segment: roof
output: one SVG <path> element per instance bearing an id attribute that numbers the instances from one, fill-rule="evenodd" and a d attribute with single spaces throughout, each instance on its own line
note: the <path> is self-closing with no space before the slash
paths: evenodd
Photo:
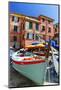
<path id="1" fill-rule="evenodd" d="M 51 21 L 53 21 L 55 20 L 47 16 L 41 15 L 38 16 L 41 17 L 42 17 L 47 19 Z"/>
<path id="2" fill-rule="evenodd" d="M 25 19 L 31 20 L 37 22 L 39 22 L 38 18 L 36 17 L 24 15 L 24 14 L 13 13 L 9 15 L 20 17 L 25 17 Z M 47 16 L 41 15 L 37 16 L 40 17 L 45 18 L 51 21 L 53 21 L 55 20 Z"/>
<path id="3" fill-rule="evenodd" d="M 21 14 L 13 13 L 9 15 L 16 16 L 22 18 L 24 17 L 25 19 L 37 22 L 39 22 L 38 18 L 36 17 L 29 16 Z"/>
<path id="4" fill-rule="evenodd" d="M 21 14 L 11 13 L 10 15 L 12 16 L 23 17 L 25 16 Z"/>

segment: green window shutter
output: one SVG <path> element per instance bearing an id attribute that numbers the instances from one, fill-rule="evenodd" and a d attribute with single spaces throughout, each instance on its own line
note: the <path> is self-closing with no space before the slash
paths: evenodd
<path id="1" fill-rule="evenodd" d="M 29 22 L 29 29 L 32 29 L 32 22 Z"/>
<path id="2" fill-rule="evenodd" d="M 36 23 L 36 29 L 38 32 L 38 23 Z"/>

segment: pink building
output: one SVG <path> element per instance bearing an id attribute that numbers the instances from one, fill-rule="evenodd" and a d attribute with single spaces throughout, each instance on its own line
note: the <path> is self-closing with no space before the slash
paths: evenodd
<path id="1" fill-rule="evenodd" d="M 54 35 L 54 31 L 53 22 L 54 20 L 52 18 L 42 15 L 41 14 L 38 18 L 40 22 L 40 26 L 39 31 L 40 29 L 40 34 L 48 35 L 46 36 L 46 40 L 49 40 L 49 35 L 52 39 Z"/>

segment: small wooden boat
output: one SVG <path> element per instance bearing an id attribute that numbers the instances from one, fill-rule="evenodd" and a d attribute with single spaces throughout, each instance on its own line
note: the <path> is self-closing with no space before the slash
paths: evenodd
<path id="1" fill-rule="evenodd" d="M 17 52 L 13 54 L 12 59 L 13 60 L 12 63 L 12 67 L 20 73 L 24 75 L 25 76 L 30 79 L 38 85 L 43 85 L 44 81 L 46 74 L 45 76 L 46 72 L 45 73 L 46 69 L 47 64 L 45 59 L 41 59 L 40 57 L 35 54 L 33 54 L 30 52 L 25 52 L 25 54 L 21 53 L 17 53 L 20 51 L 17 51 Z"/>

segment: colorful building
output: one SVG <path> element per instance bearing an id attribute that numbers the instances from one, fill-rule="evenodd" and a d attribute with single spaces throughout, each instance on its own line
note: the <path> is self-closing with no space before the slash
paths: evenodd
<path id="1" fill-rule="evenodd" d="M 53 38 L 54 34 L 53 21 L 55 21 L 51 18 L 41 15 L 36 18 L 36 17 L 27 16 L 20 14 L 10 14 L 10 19 L 8 20 L 10 20 L 9 24 L 10 28 L 10 35 L 9 33 L 10 37 L 10 46 L 11 46 L 18 49 L 20 48 L 24 48 L 28 45 L 30 45 L 34 42 L 41 42 L 42 38 L 46 40 L 49 40 L 49 37 Z M 48 36 L 45 36 L 46 35 Z"/>
<path id="2" fill-rule="evenodd" d="M 60 33 L 59 29 L 60 31 L 59 23 L 55 23 L 57 24 L 54 24 L 54 35 L 53 39 L 54 39 L 57 45 L 59 45 L 59 31 Z"/>
<path id="3" fill-rule="evenodd" d="M 42 15 L 41 14 L 38 18 L 40 22 L 40 34 L 48 35 L 46 36 L 46 40 L 49 40 L 49 35 L 52 39 L 54 35 L 54 31 L 53 22 L 54 20 L 52 18 Z"/>

